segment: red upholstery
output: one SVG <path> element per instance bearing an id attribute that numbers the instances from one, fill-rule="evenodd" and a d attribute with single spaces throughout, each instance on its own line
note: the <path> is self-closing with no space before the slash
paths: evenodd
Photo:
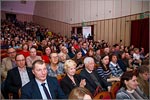
<path id="1" fill-rule="evenodd" d="M 43 52 L 41 51 L 37 51 L 37 55 L 40 56 L 44 55 L 43 54 Z"/>
<path id="2" fill-rule="evenodd" d="M 110 100 L 111 99 L 111 95 L 108 91 L 104 91 L 99 93 L 92 99 L 99 99 L 103 100 L 106 99 Z"/>
<path id="3" fill-rule="evenodd" d="M 6 53 L 2 53 L 1 56 L 1 60 L 6 57 L 8 57 L 8 54 Z"/>
<path id="4" fill-rule="evenodd" d="M 114 83 L 113 83 L 110 91 L 112 99 L 115 99 L 116 98 L 116 94 L 120 87 L 120 82 L 116 82 Z"/>

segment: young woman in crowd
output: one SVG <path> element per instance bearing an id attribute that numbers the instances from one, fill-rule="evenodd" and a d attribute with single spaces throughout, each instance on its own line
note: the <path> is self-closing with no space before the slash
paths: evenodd
<path id="1" fill-rule="evenodd" d="M 104 79 L 108 81 L 108 82 L 119 81 L 120 81 L 120 78 L 116 77 L 112 77 L 111 71 L 109 67 L 109 56 L 105 54 L 101 55 L 101 58 L 100 65 L 97 69 L 98 74 Z"/>
<path id="2" fill-rule="evenodd" d="M 143 90 L 142 92 L 138 86 L 137 78 L 135 73 L 132 71 L 128 71 L 124 73 L 121 77 L 121 86 L 116 95 L 116 99 L 149 99 L 147 97 L 143 92 Z"/>
<path id="3" fill-rule="evenodd" d="M 84 67 L 83 64 L 84 66 L 83 62 L 83 58 L 81 50 L 76 50 L 76 55 L 71 59 L 75 61 L 77 65 L 76 69 L 79 69 Z"/>
<path id="4" fill-rule="evenodd" d="M 45 46 L 44 49 L 44 55 L 42 55 L 42 59 L 46 62 L 44 63 L 49 63 L 50 61 L 50 56 L 51 50 L 50 46 Z"/>
<path id="5" fill-rule="evenodd" d="M 144 65 L 143 65 L 136 70 L 138 70 L 138 74 L 137 79 L 138 79 L 139 87 L 147 96 L 149 98 L 150 97 L 149 90 L 149 82 L 148 81 L 150 77 L 149 76 L 149 70 L 148 66 Z"/>

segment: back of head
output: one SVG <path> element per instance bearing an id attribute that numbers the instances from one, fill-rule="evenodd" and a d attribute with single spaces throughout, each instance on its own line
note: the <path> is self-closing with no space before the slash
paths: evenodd
<path id="1" fill-rule="evenodd" d="M 81 87 L 77 87 L 73 89 L 70 93 L 68 99 L 78 99 L 76 100 L 80 99 L 78 100 L 83 100 L 85 95 L 89 95 L 91 97 L 92 96 L 88 89 Z M 89 97 L 89 99 L 90 99 L 90 98 Z"/>

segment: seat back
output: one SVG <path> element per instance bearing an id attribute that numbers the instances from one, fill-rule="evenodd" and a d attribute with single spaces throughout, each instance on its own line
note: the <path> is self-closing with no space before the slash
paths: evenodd
<path id="1" fill-rule="evenodd" d="M 108 91 L 104 91 L 99 93 L 92 99 L 102 99 L 100 100 L 107 99 L 111 99 L 111 95 Z"/>
<path id="2" fill-rule="evenodd" d="M 66 74 L 60 74 L 62 75 L 57 75 L 57 79 L 59 84 L 60 84 L 60 81 L 64 78 Z"/>
<path id="3" fill-rule="evenodd" d="M 116 98 L 116 94 L 120 87 L 120 82 L 114 82 L 112 85 L 110 92 L 111 94 L 112 99 L 115 99 Z"/>
<path id="4" fill-rule="evenodd" d="M 76 69 L 76 74 L 80 74 L 80 73 L 82 69 L 78 69 L 77 71 Z"/>
<path id="5" fill-rule="evenodd" d="M 38 50 L 37 49 L 37 54 L 38 56 L 42 56 L 43 54 L 43 52 Z"/>
<path id="6" fill-rule="evenodd" d="M 6 57 L 8 57 L 8 54 L 6 53 L 2 53 L 1 56 L 1 60 Z"/>

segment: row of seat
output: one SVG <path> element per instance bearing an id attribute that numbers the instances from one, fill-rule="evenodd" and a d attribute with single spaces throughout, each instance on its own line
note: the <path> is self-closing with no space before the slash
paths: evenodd
<path id="1" fill-rule="evenodd" d="M 8 57 L 7 50 L 5 49 L 3 50 L 2 48 L 1 53 L 1 59 L 6 58 L 4 57 Z M 43 52 L 38 50 L 37 49 L 37 54 L 38 56 L 42 56 L 43 54 Z M 16 49 L 16 51 L 17 53 L 21 51 L 21 49 Z"/>
<path id="2" fill-rule="evenodd" d="M 114 82 L 111 87 L 110 92 L 106 91 L 101 92 L 96 95 L 93 99 L 115 99 L 116 98 L 116 94 L 120 87 L 120 82 Z M 58 75 L 57 78 L 58 82 L 61 83 L 59 82 L 63 79 L 66 74 L 61 74 L 63 75 Z M 76 71 L 76 74 L 80 74 L 80 73 L 82 69 L 80 69 Z"/>

